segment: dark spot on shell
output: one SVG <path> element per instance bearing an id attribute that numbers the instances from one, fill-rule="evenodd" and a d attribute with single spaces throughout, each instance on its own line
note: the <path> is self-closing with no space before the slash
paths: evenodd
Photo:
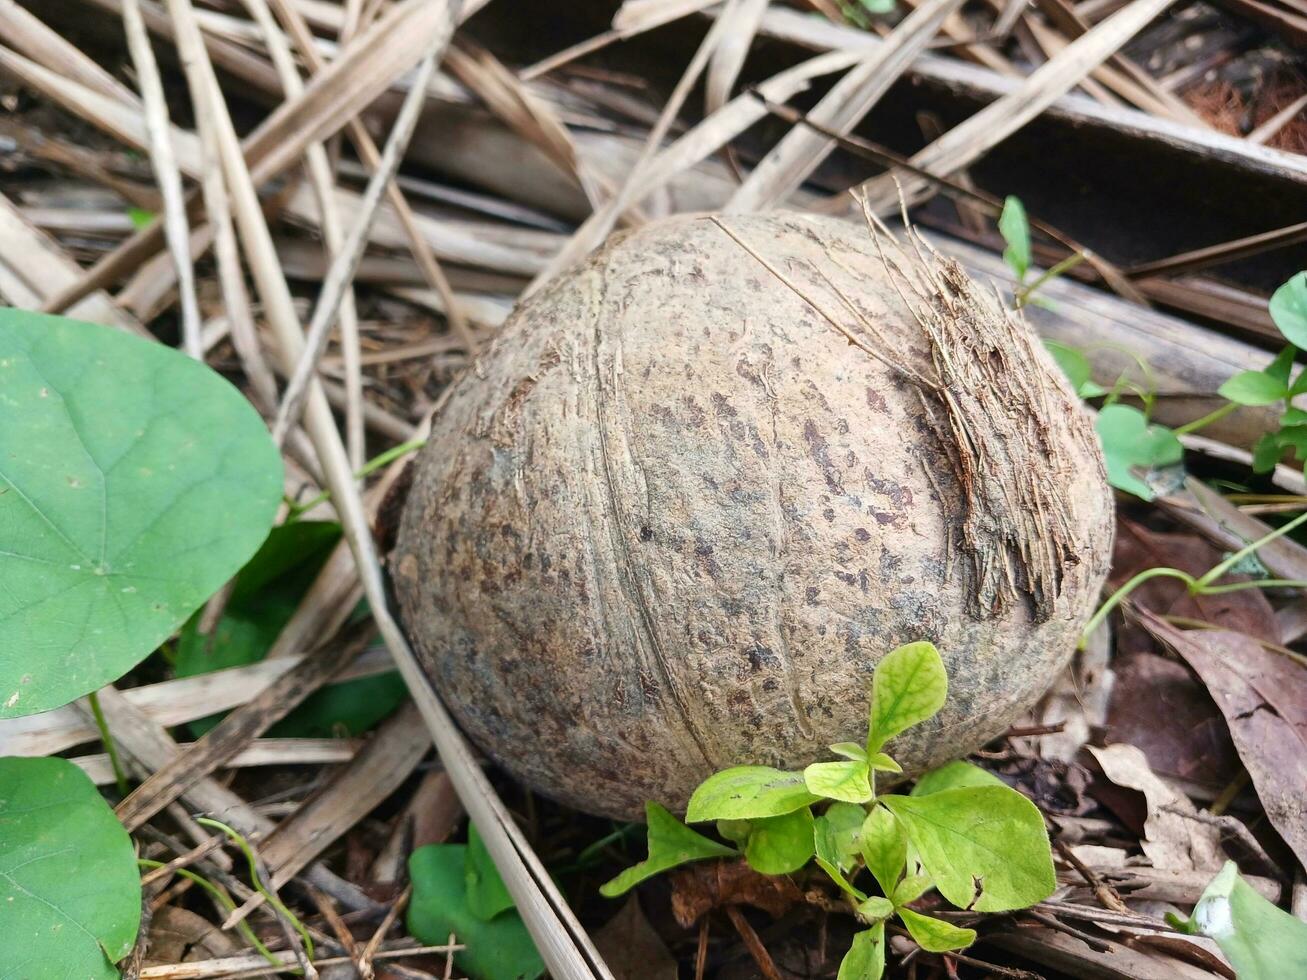
<path id="1" fill-rule="evenodd" d="M 814 586 L 806 587 L 805 594 L 805 605 L 816 607 L 818 603 L 819 589 Z"/>
<path id="2" fill-rule="evenodd" d="M 883 396 L 869 387 L 865 391 L 867 405 L 875 411 L 885 414 L 889 413 L 887 404 Z"/>
<path id="3" fill-rule="evenodd" d="M 653 539 L 653 531 L 649 526 L 645 525 L 639 529 L 639 539 L 643 542 L 647 542 Z"/>
<path id="4" fill-rule="evenodd" d="M 831 492 L 841 495 L 845 493 L 840 474 L 831 459 L 828 443 L 820 433 L 814 421 L 810 419 L 805 422 L 804 429 L 804 436 L 809 448 L 809 453 L 812 458 L 822 469 L 826 484 Z"/>
<path id="5" fill-rule="evenodd" d="M 859 527 L 854 532 L 855 538 L 860 542 L 866 542 L 870 540 L 870 533 L 865 528 Z"/>

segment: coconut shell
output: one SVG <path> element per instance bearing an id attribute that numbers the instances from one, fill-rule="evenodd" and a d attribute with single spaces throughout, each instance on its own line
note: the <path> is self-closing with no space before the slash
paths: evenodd
<path id="1" fill-rule="evenodd" d="M 732 764 L 765 764 L 791 770 L 829 756 L 829 743 L 865 738 L 871 673 L 878 659 L 901 643 L 930 639 L 944 655 L 951 691 L 941 715 L 891 743 L 889 751 L 912 773 L 959 757 L 999 734 L 1043 693 L 1069 658 L 1106 575 L 1113 531 L 1112 503 L 1090 418 L 1029 329 L 950 260 L 833 218 L 777 212 L 751 216 L 677 216 L 623 235 L 520 307 L 435 419 L 402 518 L 391 569 L 405 624 L 436 687 L 471 738 L 503 768 L 539 792 L 589 812 L 637 818 L 648 800 L 681 809 L 700 780 Z"/>

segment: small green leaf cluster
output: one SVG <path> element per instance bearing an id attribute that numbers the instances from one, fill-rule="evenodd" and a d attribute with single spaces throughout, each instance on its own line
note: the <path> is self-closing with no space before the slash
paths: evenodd
<path id="1" fill-rule="evenodd" d="M 454 954 L 454 962 L 460 972 L 486 980 L 531 980 L 544 974 L 544 964 L 474 824 L 469 824 L 467 844 L 431 844 L 415 850 L 409 858 L 409 869 L 413 890 L 407 914 L 407 925 L 411 934 L 427 945 L 441 945 L 455 934 L 463 948 Z"/>
<path id="2" fill-rule="evenodd" d="M 770 875 L 792 874 L 814 863 L 838 888 L 865 928 L 857 933 L 839 971 L 839 980 L 874 980 L 883 974 L 886 922 L 897 916 L 921 948 L 935 953 L 966 948 L 977 933 L 911 907 L 932 888 L 960 910 L 995 912 L 1027 907 L 1047 898 L 1056 887 L 1049 842 L 1041 814 L 1030 801 L 983 769 L 959 761 L 924 775 L 909 795 L 876 793 L 876 772 L 901 773 L 900 767 L 884 749 L 893 738 L 936 715 L 947 698 L 947 673 L 939 652 L 927 641 L 900 646 L 881 660 L 873 674 L 867 741 L 831 745 L 836 760 L 814 763 L 799 773 L 762 766 L 739 766 L 709 776 L 694 792 L 687 807 L 686 823 L 711 823 L 723 843 L 692 829 L 656 803 L 648 803 L 648 857 L 601 887 L 602 894 L 613 898 L 656 874 L 691 861 L 742 856 L 755 871 Z"/>
<path id="3" fill-rule="evenodd" d="M 1293 406 L 1293 399 L 1307 391 L 1307 371 L 1301 371 L 1293 378 L 1294 360 L 1300 348 L 1307 347 L 1307 273 L 1300 272 L 1285 283 L 1273 294 L 1268 307 L 1273 323 L 1289 343 L 1262 371 L 1244 371 L 1233 376 L 1218 389 L 1218 393 L 1235 405 L 1259 407 L 1284 403 L 1278 429 L 1264 434 L 1253 447 L 1253 470 L 1259 473 L 1270 472 L 1289 449 L 1299 461 L 1307 461 L 1307 412 Z"/>

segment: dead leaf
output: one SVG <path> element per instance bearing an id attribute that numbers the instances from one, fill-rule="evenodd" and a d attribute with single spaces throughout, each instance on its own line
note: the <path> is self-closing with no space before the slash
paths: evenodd
<path id="1" fill-rule="evenodd" d="M 1092 732 L 1104 724 L 1116 681 L 1116 675 L 1109 665 L 1112 659 L 1111 631 L 1105 623 L 1093 633 L 1083 650 L 1079 650 L 1034 710 L 1036 724 L 1062 724 L 1062 731 L 1040 737 L 1037 743 L 1039 754 L 1046 758 L 1070 763 L 1089 740 Z"/>
<path id="2" fill-rule="evenodd" d="M 1131 744 L 1142 750 L 1154 772 L 1164 778 L 1179 780 L 1208 788 L 1216 794 L 1240 773 L 1240 762 L 1223 717 L 1206 689 L 1182 663 L 1151 653 L 1137 653 L 1116 659 L 1117 683 L 1112 693 L 1104 742 Z"/>
<path id="3" fill-rule="evenodd" d="M 690 865 L 672 874 L 672 908 L 678 923 L 688 929 L 705 913 L 725 904 L 751 905 L 778 917 L 803 899 L 800 890 L 787 878 L 760 875 L 741 860 L 733 862 L 705 862 Z"/>
<path id="4" fill-rule="evenodd" d="M 1141 847 L 1155 868 L 1217 870 L 1223 863 L 1217 828 L 1185 817 L 1183 813 L 1197 813 L 1191 801 L 1166 783 L 1153 772 L 1141 750 L 1131 745 L 1115 744 L 1102 748 L 1088 747 L 1109 780 L 1118 786 L 1136 790 L 1144 795 L 1147 810 Z"/>
<path id="5" fill-rule="evenodd" d="M 163 966 L 229 956 L 241 952 L 241 946 L 209 920 L 189 910 L 173 906 L 164 906 L 154 912 L 150 925 L 150 941 L 142 966 Z"/>
<path id="6" fill-rule="evenodd" d="M 678 973 L 677 961 L 644 915 L 637 895 L 632 894 L 620 911 L 592 936 L 594 943 L 616 980 L 676 980 Z"/>
<path id="7" fill-rule="evenodd" d="M 1145 628 L 1186 660 L 1202 679 L 1228 723 L 1233 740 L 1270 821 L 1303 865 L 1307 865 L 1307 802 L 1303 789 L 1307 784 L 1307 669 L 1288 657 L 1268 650 L 1251 637 L 1226 631 L 1179 631 L 1146 612 L 1142 618 Z"/>

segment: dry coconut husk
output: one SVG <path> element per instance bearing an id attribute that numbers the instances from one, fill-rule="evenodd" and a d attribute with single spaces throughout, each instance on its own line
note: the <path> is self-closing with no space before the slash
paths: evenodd
<path id="1" fill-rule="evenodd" d="M 890 751 L 912 772 L 964 755 L 1000 732 L 1046 689 L 1068 657 L 1095 604 L 1111 556 L 1112 504 L 1091 422 L 1061 374 L 1020 318 L 951 262 L 923 246 L 832 218 L 774 212 L 762 215 L 673 217 L 622 235 L 522 306 L 436 418 L 403 515 L 393 569 L 406 624 L 437 686 L 472 738 L 506 769 L 540 791 L 582 809 L 631 818 L 651 799 L 676 809 L 711 771 L 744 762 L 793 769 L 828 755 L 827 744 L 865 735 L 869 679 L 876 660 L 901 643 L 929 639 L 942 650 L 950 680 L 949 702 L 937 718 L 899 738 Z"/>

